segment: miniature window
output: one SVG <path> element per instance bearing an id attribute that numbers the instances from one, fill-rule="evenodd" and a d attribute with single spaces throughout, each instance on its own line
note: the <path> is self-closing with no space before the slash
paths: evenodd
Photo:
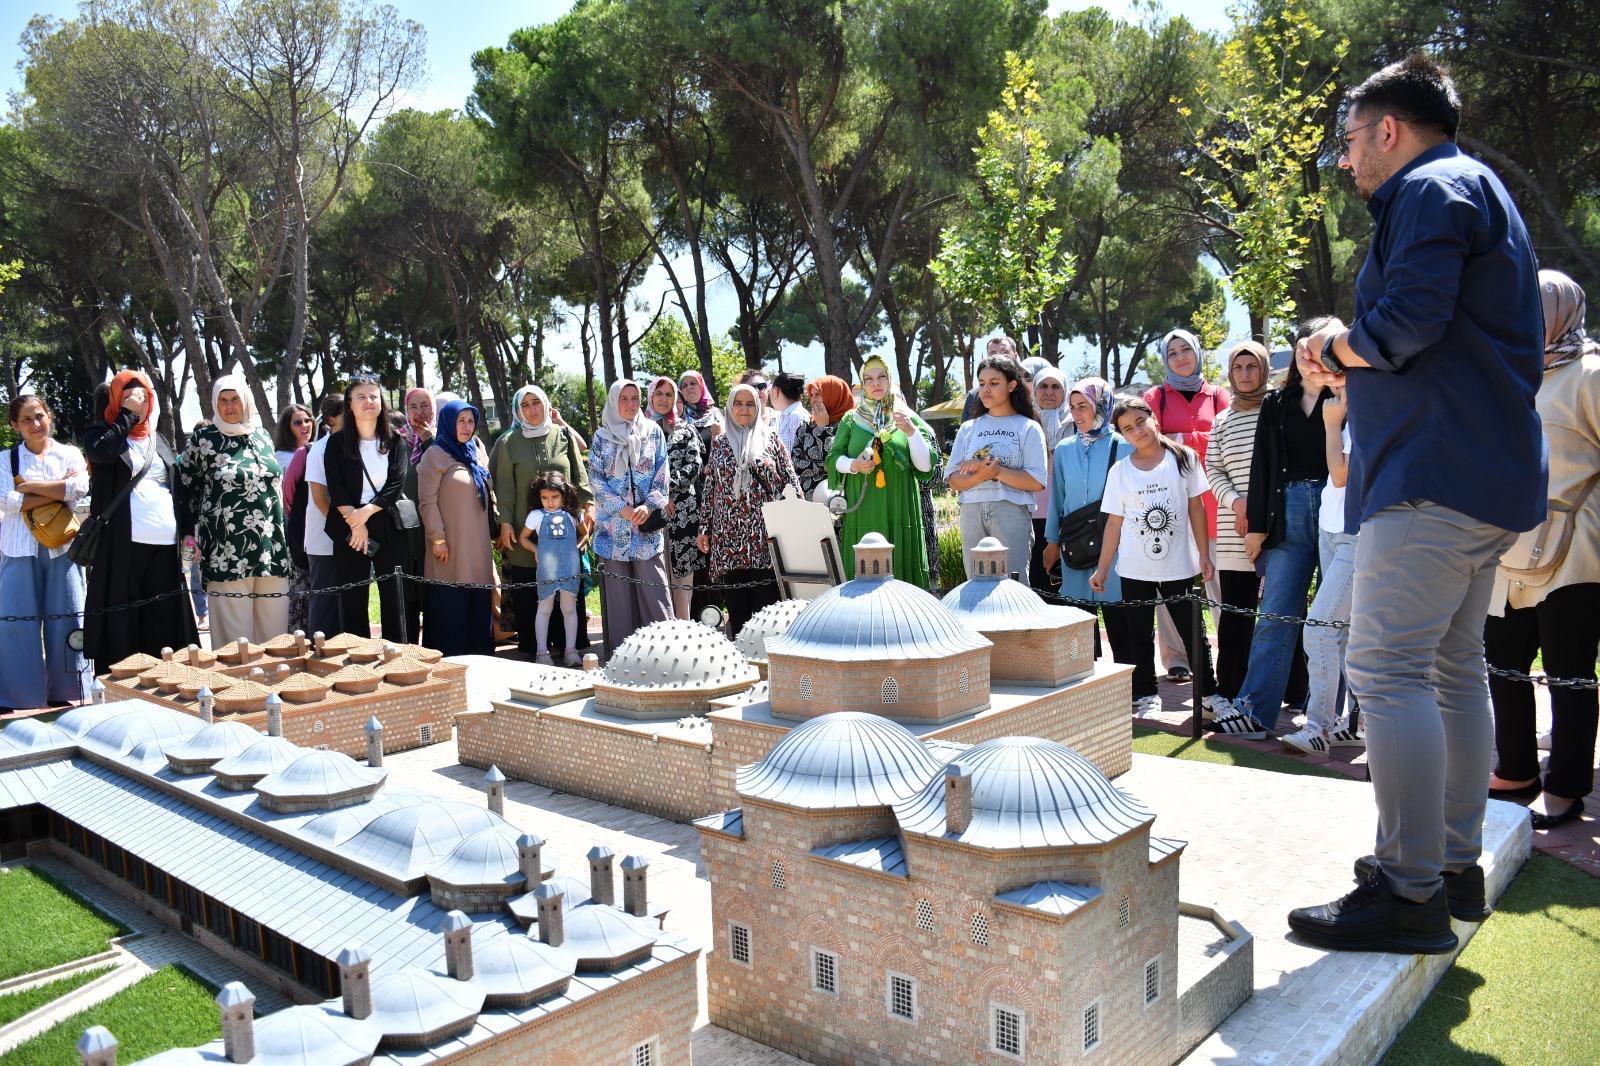
<path id="1" fill-rule="evenodd" d="M 882 683 L 880 691 L 881 702 L 885 704 L 898 704 L 900 700 L 899 684 L 894 677 L 886 677 Z"/>
<path id="2" fill-rule="evenodd" d="M 1083 1040 L 1082 1047 L 1083 1051 L 1090 1051 L 1097 1047 L 1101 1040 L 1101 1033 L 1099 1011 L 1101 1002 L 1097 1000 L 1084 1008 L 1082 1015 L 1082 1032 Z"/>
<path id="3" fill-rule="evenodd" d="M 969 668 L 962 667 L 959 674 L 959 689 L 960 693 L 965 694 L 969 693 L 971 688 Z"/>
<path id="4" fill-rule="evenodd" d="M 329 746 L 326 744 L 319 744 L 314 747 L 314 750 L 319 750 L 324 751 L 329 750 Z"/>
<path id="5" fill-rule="evenodd" d="M 912 1021 L 916 1019 L 917 982 L 912 978 L 898 973 L 891 972 L 887 975 L 886 996 L 886 1004 L 888 1012 L 891 1016 Z"/>
<path id="6" fill-rule="evenodd" d="M 803 674 L 799 681 L 799 692 L 801 701 L 809 701 L 813 700 L 814 694 L 814 690 L 812 678 L 810 674 Z"/>
<path id="7" fill-rule="evenodd" d="M 657 1038 L 653 1038 L 635 1046 L 630 1053 L 630 1066 L 657 1066 L 658 1061 L 657 1050 Z"/>
<path id="8" fill-rule="evenodd" d="M 771 884 L 773 888 L 786 888 L 786 871 L 782 860 L 773 861 L 771 868 Z"/>
<path id="9" fill-rule="evenodd" d="M 431 744 L 433 740 L 433 729 L 432 724 L 422 724 L 419 728 L 419 735 L 422 744 Z"/>
<path id="10" fill-rule="evenodd" d="M 1159 956 L 1148 961 L 1145 966 L 1144 975 L 1144 1004 L 1147 1006 L 1157 1001 L 1160 997 L 1160 960 Z"/>
<path id="11" fill-rule="evenodd" d="M 1015 1008 L 998 1004 L 991 1004 L 991 1048 L 994 1052 L 1010 1057 L 1023 1058 L 1025 1054 L 1025 1025 L 1023 1013 Z"/>
<path id="12" fill-rule="evenodd" d="M 934 912 L 931 902 L 926 899 L 919 899 L 915 908 L 915 923 L 917 928 L 924 931 L 934 931 Z"/>
<path id="13" fill-rule="evenodd" d="M 838 955 L 815 947 L 812 952 L 812 990 L 832 995 L 838 992 L 837 978 L 838 964 Z"/>
<path id="14" fill-rule="evenodd" d="M 1130 926 L 1131 918 L 1130 897 L 1124 896 L 1119 900 L 1118 911 L 1118 922 L 1120 927 L 1125 929 Z"/>
<path id="15" fill-rule="evenodd" d="M 985 946 L 990 945 L 990 927 L 987 917 L 981 912 L 973 912 L 970 929 L 971 942 L 976 945 Z"/>
<path id="16" fill-rule="evenodd" d="M 729 922 L 729 934 L 730 954 L 733 961 L 738 964 L 749 965 L 751 961 L 751 931 L 749 926 L 739 923 Z"/>

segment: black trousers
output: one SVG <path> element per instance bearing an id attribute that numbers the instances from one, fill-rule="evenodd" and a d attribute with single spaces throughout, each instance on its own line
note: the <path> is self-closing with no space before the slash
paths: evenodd
<path id="1" fill-rule="evenodd" d="M 535 567 L 508 566 L 504 570 L 505 583 L 529 586 L 512 590 L 513 610 L 520 652 L 532 656 L 544 651 L 558 656 L 564 654 L 566 648 L 564 619 L 560 610 L 552 611 L 547 632 L 548 648 L 537 648 L 535 621 L 539 599 L 538 590 L 533 584 L 538 579 Z M 587 649 L 592 645 L 588 636 L 588 619 L 585 596 L 576 597 L 578 632 L 574 647 L 579 650 Z"/>
<path id="2" fill-rule="evenodd" d="M 1217 625 L 1217 692 L 1231 701 L 1237 698 L 1246 676 L 1255 621 L 1251 615 L 1222 611 Z M 1222 603 L 1251 610 L 1258 606 L 1261 577 L 1253 571 L 1218 570 L 1218 576 Z M 1308 689 L 1308 676 L 1301 632 L 1296 632 L 1296 649 L 1291 658 L 1290 672 L 1285 687 L 1284 702 L 1295 707 L 1304 707 Z"/>
<path id="3" fill-rule="evenodd" d="M 728 610 L 728 634 L 731 639 L 737 636 L 752 615 L 765 607 L 778 601 L 779 597 L 778 587 L 771 568 L 730 570 L 720 579 L 720 583 L 730 584 L 765 580 L 763 584 L 745 588 L 728 589 L 725 593 Z"/>
<path id="4" fill-rule="evenodd" d="M 1536 654 L 1542 651 L 1542 667 L 1549 677 L 1594 679 L 1600 635 L 1600 584 L 1588 583 L 1558 588 L 1533 608 L 1508 609 L 1504 617 L 1487 617 L 1485 628 L 1485 654 L 1490 666 L 1528 672 Z M 1549 765 L 1544 780 L 1544 789 L 1559 798 L 1580 799 L 1592 791 L 1599 691 L 1550 686 L 1553 723 Z M 1495 775 L 1511 780 L 1531 780 L 1539 775 L 1534 691 L 1532 684 L 1489 675 L 1498 759 Z"/>
<path id="5" fill-rule="evenodd" d="M 1130 627 L 1127 609 L 1119 606 L 1105 605 L 1100 608 L 1108 641 L 1110 645 L 1113 661 L 1125 665 L 1135 665 L 1135 653 L 1133 637 Z M 1102 654 L 1102 648 L 1099 627 L 1096 627 L 1094 634 L 1096 659 Z"/>
<path id="6" fill-rule="evenodd" d="M 1155 606 L 1129 606 L 1123 608 L 1132 640 L 1132 658 L 1135 669 L 1132 681 L 1132 694 L 1135 699 L 1157 694 L 1152 633 L 1155 621 Z M 1192 600 L 1164 605 L 1182 640 L 1192 674 L 1202 682 L 1207 693 L 1216 692 L 1216 687 L 1209 642 L 1202 639 L 1196 648 L 1194 637 L 1202 608 Z M 1124 600 L 1145 600 L 1183 595 L 1193 590 L 1195 580 L 1154 582 L 1122 577 L 1121 587 Z"/>
<path id="7" fill-rule="evenodd" d="M 492 630 L 492 592 L 484 589 L 467 589 L 428 585 L 425 589 L 426 611 L 425 645 L 447 655 L 473 654 L 492 655 L 495 651 Z"/>
<path id="8" fill-rule="evenodd" d="M 1035 518 L 1033 522 L 1033 535 L 1028 584 L 1037 591 L 1053 592 L 1057 589 L 1051 585 L 1043 560 L 1043 552 L 1045 545 L 1045 536 L 1046 520 Z"/>
<path id="9" fill-rule="evenodd" d="M 340 585 L 371 580 L 376 575 L 379 579 L 380 613 L 382 636 L 389 641 L 417 641 L 421 634 L 404 629 L 404 594 L 393 574 L 396 567 L 404 569 L 410 557 L 410 546 L 404 534 L 394 535 L 383 516 L 375 515 L 368 523 L 369 537 L 378 543 L 378 551 L 371 557 L 354 551 L 336 539 L 333 557 L 336 580 Z M 364 584 L 339 593 L 340 631 L 366 638 L 372 635 L 368 614 L 369 590 Z"/>

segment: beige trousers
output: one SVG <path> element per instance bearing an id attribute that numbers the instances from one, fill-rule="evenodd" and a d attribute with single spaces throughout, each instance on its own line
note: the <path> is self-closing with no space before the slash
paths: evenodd
<path id="1" fill-rule="evenodd" d="M 260 644 L 287 631 L 289 610 L 289 579 L 285 577 L 256 577 L 231 581 L 207 582 L 206 589 L 208 598 L 211 641 L 213 649 L 242 638 Z M 271 598 L 252 599 L 223 595 L 227 593 L 280 594 Z"/>

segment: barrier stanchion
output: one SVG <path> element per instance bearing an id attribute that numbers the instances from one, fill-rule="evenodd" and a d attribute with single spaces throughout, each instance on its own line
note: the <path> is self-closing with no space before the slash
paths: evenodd
<path id="1" fill-rule="evenodd" d="M 602 662 L 609 660 L 612 649 L 611 644 L 609 617 L 609 613 L 606 609 L 606 592 L 607 570 L 603 559 L 596 555 L 595 564 L 598 588 L 600 592 L 600 611 L 602 627 L 602 646 L 605 654 Z"/>
<path id="2" fill-rule="evenodd" d="M 410 642 L 410 637 L 407 631 L 405 601 L 404 570 L 401 565 L 396 565 L 393 569 L 392 575 L 396 588 L 398 623 L 400 634 L 398 643 L 404 644 Z"/>
<path id="3" fill-rule="evenodd" d="M 1203 701 L 1206 696 L 1204 679 L 1205 673 L 1201 668 L 1207 652 L 1204 622 L 1205 611 L 1198 602 L 1191 600 L 1187 602 L 1191 616 L 1191 636 L 1189 658 L 1193 712 L 1191 722 L 1191 738 L 1198 741 L 1202 736 L 1202 717 Z"/>

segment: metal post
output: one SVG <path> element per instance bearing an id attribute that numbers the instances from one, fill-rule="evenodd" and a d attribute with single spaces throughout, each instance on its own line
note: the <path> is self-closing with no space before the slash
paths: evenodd
<path id="1" fill-rule="evenodd" d="M 607 570 L 604 560 L 597 556 L 596 561 L 596 568 L 598 572 L 598 586 L 601 594 L 600 603 L 600 610 L 602 626 L 602 645 L 605 651 L 605 658 L 609 660 L 612 650 L 609 621 L 609 615 L 606 609 L 606 584 Z"/>
<path id="2" fill-rule="evenodd" d="M 405 590 L 404 582 L 405 574 L 402 565 L 396 565 L 393 569 L 393 576 L 395 583 L 398 606 L 398 621 L 400 633 L 398 643 L 410 643 L 406 625 Z M 380 620 L 381 616 L 381 589 L 380 591 Z M 384 637 L 389 638 L 386 632 Z"/>
<path id="3" fill-rule="evenodd" d="M 1191 676 L 1191 686 L 1193 709 L 1191 724 L 1191 738 L 1197 740 L 1202 737 L 1202 718 L 1203 700 L 1207 694 L 1204 690 L 1204 674 L 1201 668 L 1204 658 L 1206 636 L 1204 624 L 1204 610 L 1191 586 L 1189 597 L 1185 602 L 1191 609 L 1192 632 L 1188 659 Z"/>

